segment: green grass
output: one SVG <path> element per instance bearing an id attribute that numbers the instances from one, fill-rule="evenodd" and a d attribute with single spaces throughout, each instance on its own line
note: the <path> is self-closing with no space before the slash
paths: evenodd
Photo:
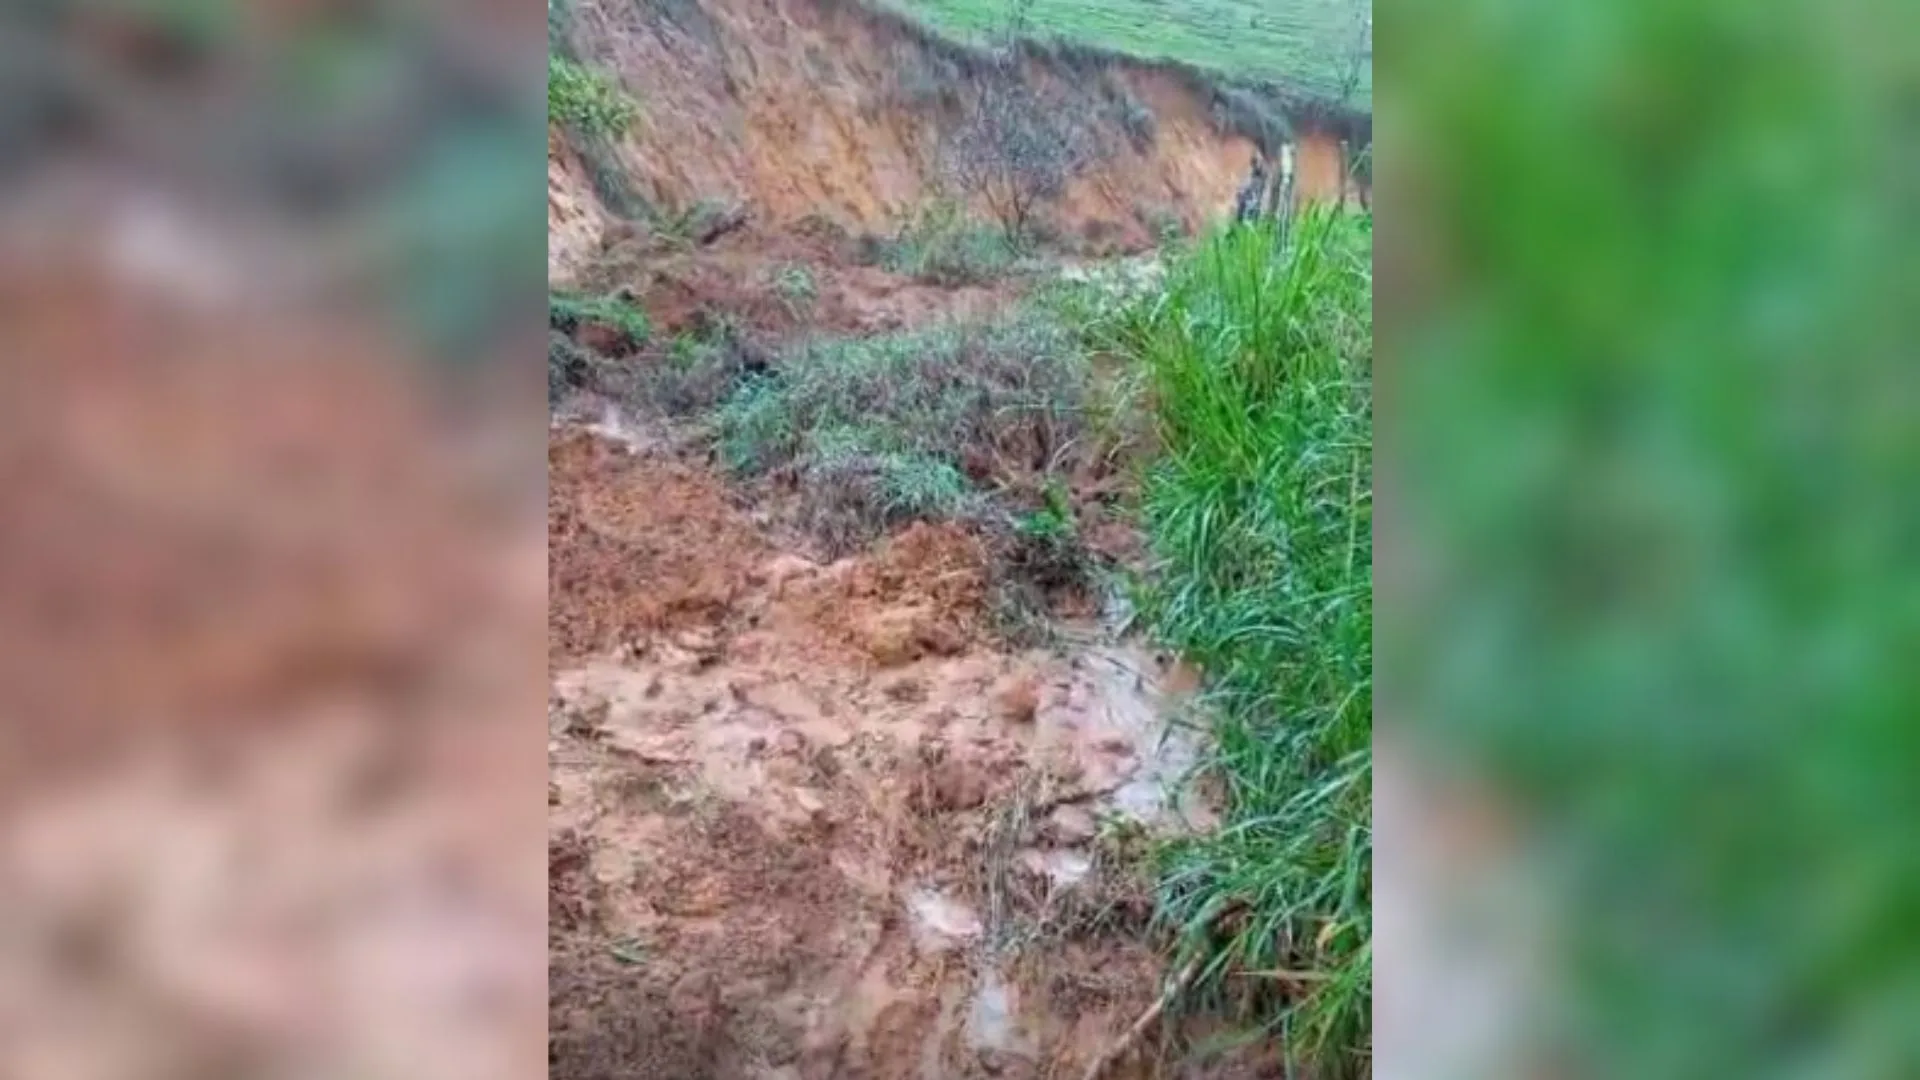
<path id="1" fill-rule="evenodd" d="M 1363 219 L 1317 211 L 1299 220 L 1284 248 L 1271 231 L 1242 229 L 1214 236 L 1172 270 L 1166 291 L 1121 315 L 1115 339 L 1148 370 L 1162 455 L 1148 472 L 1143 503 L 1153 559 L 1141 609 L 1150 627 L 1204 670 L 1209 687 L 1200 707 L 1216 741 L 1210 767 L 1224 783 L 1228 815 L 1219 831 L 1166 850 L 1160 914 L 1179 936 L 1178 966 L 1199 963 L 1192 1004 L 1242 1015 L 1322 1076 L 1364 1073 L 1371 1003 L 1372 455 L 1370 226 Z"/>
<path id="2" fill-rule="evenodd" d="M 601 324 L 619 332 L 634 348 L 644 343 L 651 337 L 651 325 L 645 312 L 634 302 L 613 294 L 586 296 L 563 290 L 552 290 L 549 294 L 549 328 L 571 334 L 583 323 Z"/>
<path id="3" fill-rule="evenodd" d="M 1014 475 L 1045 473 L 1081 444 L 1091 372 L 1073 334 L 1040 314 L 1026 313 L 985 324 L 950 324 L 865 339 L 831 339 L 802 344 L 782 359 L 775 372 L 749 380 L 715 412 L 714 425 L 721 459 L 734 473 L 751 476 L 790 469 L 802 482 L 810 523 L 823 542 L 849 549 L 907 521 L 995 517 L 986 499 Z"/>
<path id="4" fill-rule="evenodd" d="M 549 55 L 548 94 L 548 121 L 582 133 L 612 139 L 623 137 L 638 117 L 638 105 L 611 76 L 557 55 Z"/>
<path id="5" fill-rule="evenodd" d="M 1016 266 L 1019 255 L 1003 228 L 970 218 L 956 203 L 941 201 L 924 206 L 894 237 L 874 241 L 870 255 L 873 262 L 889 270 L 928 284 L 951 286 L 985 284 L 1008 275 Z"/>
<path id="6" fill-rule="evenodd" d="M 1030 16 L 1031 32 L 1058 36 L 1144 57 L 1177 60 L 1234 76 L 1276 81 L 1329 97 L 1338 94 L 1358 31 L 1356 19 L 1370 8 L 1365 0 L 1035 0 Z M 896 8 L 955 34 L 978 35 L 994 32 L 1006 24 L 1008 0 L 888 0 Z M 1364 109 L 1371 108 L 1371 65 L 1362 71 L 1352 105 Z"/>

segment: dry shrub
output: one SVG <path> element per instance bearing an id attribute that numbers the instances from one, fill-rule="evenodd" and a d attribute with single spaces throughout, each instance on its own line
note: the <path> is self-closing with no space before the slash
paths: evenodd
<path id="1" fill-rule="evenodd" d="M 1078 113 L 1046 100 L 1022 78 L 1012 53 L 1005 54 L 968 88 L 962 121 L 949 133 L 941 149 L 943 169 L 950 183 L 963 195 L 986 206 L 1000 224 L 1009 242 L 1017 247 L 1030 241 L 1037 211 L 1063 194 L 1069 182 L 1096 156 L 1094 141 L 1084 126 L 1073 119 Z"/>

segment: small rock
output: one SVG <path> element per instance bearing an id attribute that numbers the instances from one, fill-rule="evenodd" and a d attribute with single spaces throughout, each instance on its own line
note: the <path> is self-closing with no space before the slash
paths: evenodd
<path id="1" fill-rule="evenodd" d="M 1032 877 L 1046 881 L 1054 889 L 1069 889 L 1083 881 L 1091 874 L 1093 867 L 1092 857 L 1083 851 L 1068 849 L 1051 850 L 1027 849 L 1018 854 L 1019 865 Z"/>
<path id="2" fill-rule="evenodd" d="M 964 650 L 966 645 L 965 638 L 955 628 L 940 622 L 928 621 L 920 623 L 917 632 L 917 642 L 928 653 L 938 656 L 949 656 L 956 655 Z"/>
<path id="3" fill-rule="evenodd" d="M 1018 724 L 1031 724 L 1035 719 L 1039 705 L 1039 693 L 1036 681 L 1030 674 L 1006 680 L 996 694 L 996 702 L 1003 717 L 1010 722 Z"/>
<path id="4" fill-rule="evenodd" d="M 564 729 L 567 734 L 584 739 L 593 739 L 599 737 L 606 725 L 612 708 L 608 701 L 601 699 L 575 709 L 568 715 Z"/>
<path id="5" fill-rule="evenodd" d="M 1112 735 L 1101 738 L 1094 745 L 1094 749 L 1103 753 L 1119 755 L 1127 755 L 1133 752 L 1133 742 L 1125 736 Z"/>
<path id="6" fill-rule="evenodd" d="M 658 765 L 677 765 L 686 763 L 686 756 L 672 748 L 668 742 L 661 738 L 623 729 L 611 729 L 605 735 L 606 746 L 613 752 L 634 758 L 644 763 Z"/>
<path id="7" fill-rule="evenodd" d="M 697 657 L 704 658 L 718 653 L 719 647 L 716 633 L 710 628 L 703 627 L 685 630 L 675 636 L 674 643 L 677 647 Z"/>
<path id="8" fill-rule="evenodd" d="M 907 897 L 907 905 L 916 942 L 924 949 L 937 952 L 959 948 L 979 938 L 983 932 L 983 925 L 978 914 L 965 904 L 937 890 L 917 889 Z"/>
<path id="9" fill-rule="evenodd" d="M 919 639 L 919 613 L 912 609 L 894 609 L 877 613 L 863 621 L 859 628 L 867 653 L 876 664 L 883 668 L 896 667 L 912 662 L 924 654 L 924 646 Z"/>

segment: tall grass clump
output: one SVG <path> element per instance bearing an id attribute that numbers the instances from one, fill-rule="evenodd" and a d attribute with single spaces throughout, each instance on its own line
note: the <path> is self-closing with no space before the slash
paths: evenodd
<path id="1" fill-rule="evenodd" d="M 1153 559 L 1142 607 L 1149 626 L 1207 673 L 1201 707 L 1212 733 L 1211 770 L 1223 784 L 1227 816 L 1216 833 L 1174 843 L 1165 853 L 1160 916 L 1178 932 L 1178 968 L 1193 964 L 1192 1003 L 1232 1012 L 1320 1076 L 1364 1074 L 1371 1040 L 1371 726 L 1372 648 L 1370 231 L 1363 220 L 1317 209 L 1296 220 L 1284 238 L 1270 228 L 1239 228 L 1214 236 L 1172 269 L 1165 292 L 1122 315 L 1116 337 L 1148 372 L 1161 455 L 1147 475 L 1143 503 Z"/>

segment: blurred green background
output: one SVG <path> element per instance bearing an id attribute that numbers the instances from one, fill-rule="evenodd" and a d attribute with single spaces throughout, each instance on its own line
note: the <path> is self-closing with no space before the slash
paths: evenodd
<path id="1" fill-rule="evenodd" d="M 1430 768 L 1469 775 L 1497 798 L 1521 873 L 1553 902 L 1557 993 L 1515 1004 L 1513 1020 L 1545 1074 L 1665 1077 L 1887 1077 L 1920 1075 L 1920 838 L 1920 368 L 1913 359 L 1920 295 L 1914 250 L 1920 206 L 1920 4 L 1730 0 L 1383 0 L 1378 6 L 1381 581 L 1378 630 L 1382 738 L 1403 739 Z M 1380 982 L 1394 979 L 1391 942 L 1381 947 Z"/>
<path id="2" fill-rule="evenodd" d="M 85 173 L 218 223 L 204 242 L 269 254 L 321 286 L 305 303 L 349 298 L 354 314 L 382 316 L 413 347 L 451 361 L 490 355 L 516 332 L 537 339 L 544 272 L 542 60 L 539 15 L 495 3 L 456 5 L 394 1 L 243 4 L 230 0 L 70 0 L 12 6 L 0 13 L 0 181 L 0 197 L 22 197 L 37 183 L 59 185 L 59 176 Z"/>

